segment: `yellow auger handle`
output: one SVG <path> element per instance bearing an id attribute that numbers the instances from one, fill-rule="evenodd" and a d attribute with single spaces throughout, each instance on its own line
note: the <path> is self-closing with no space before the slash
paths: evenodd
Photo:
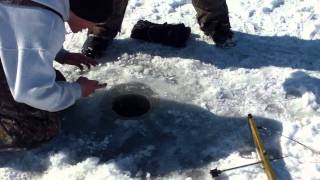
<path id="1" fill-rule="evenodd" d="M 254 119 L 252 115 L 250 113 L 248 116 L 248 122 L 252 135 L 254 142 L 260 158 L 262 162 L 264 169 L 265 172 L 269 180 L 276 180 L 276 177 L 271 165 L 271 164 L 266 151 L 263 144 L 260 136 Z"/>

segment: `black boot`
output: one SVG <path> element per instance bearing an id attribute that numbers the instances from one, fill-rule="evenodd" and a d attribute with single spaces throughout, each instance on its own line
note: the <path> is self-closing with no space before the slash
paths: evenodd
<path id="1" fill-rule="evenodd" d="M 217 47 L 226 48 L 230 48 L 236 46 L 236 44 L 234 40 L 233 39 L 233 35 L 234 35 L 229 25 L 218 25 L 215 31 L 213 32 L 205 33 L 210 36 L 212 36 L 211 37 L 215 43 Z"/>
<path id="2" fill-rule="evenodd" d="M 184 24 L 168 24 L 166 23 L 162 24 L 158 24 L 147 21 L 139 20 L 132 30 L 131 37 L 132 38 L 133 38 L 150 42 L 159 43 L 165 45 L 181 48 L 186 46 L 186 42 L 190 36 L 191 30 L 188 26 L 187 28 Z"/>
<path id="3" fill-rule="evenodd" d="M 100 58 L 104 53 L 106 49 L 111 43 L 113 40 L 113 38 L 108 38 L 92 36 L 89 35 L 86 40 L 83 46 L 81 51 L 85 56 L 93 58 Z"/>

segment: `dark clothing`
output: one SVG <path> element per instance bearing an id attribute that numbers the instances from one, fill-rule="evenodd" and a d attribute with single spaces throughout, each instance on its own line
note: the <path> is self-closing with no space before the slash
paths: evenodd
<path id="1" fill-rule="evenodd" d="M 197 13 L 197 19 L 201 29 L 206 35 L 213 34 L 216 29 L 220 26 L 231 28 L 229 20 L 228 9 L 226 2 L 226 0 L 192 0 L 192 3 Z M 103 38 L 109 39 L 115 37 L 120 30 L 123 19 L 128 2 L 128 0 L 114 0 L 113 10 L 111 15 L 105 22 L 100 24 L 94 28 L 89 31 L 89 34 Z"/>
<path id="2" fill-rule="evenodd" d="M 104 23 L 101 23 L 97 25 L 93 28 L 88 30 L 88 37 L 84 44 L 83 45 L 81 53 L 85 55 L 85 56 L 93 58 L 97 58 L 101 57 L 103 53 L 112 41 L 119 31 L 120 31 L 125 12 L 128 2 L 128 0 L 113 0 L 112 11 L 111 15 L 106 19 Z M 109 4 L 107 3 L 106 3 L 103 7 L 105 6 L 106 10 L 110 8 L 106 6 Z"/>
<path id="3" fill-rule="evenodd" d="M 104 23 L 101 23 L 99 24 L 95 27 L 88 31 L 89 34 L 93 34 L 94 36 L 103 37 L 101 38 L 111 39 L 115 37 L 119 31 L 120 31 L 124 16 L 128 2 L 128 0 L 113 0 L 113 7 L 112 14 L 108 17 Z M 108 9 L 108 7 L 105 8 Z"/>
<path id="4" fill-rule="evenodd" d="M 36 146 L 48 141 L 54 137 L 59 132 L 60 126 L 60 120 L 57 113 L 53 113 L 33 108 L 25 104 L 15 102 L 8 87 L 2 65 L 0 62 L 0 151 L 7 150 L 17 150 L 28 149 Z M 57 80 L 64 80 L 63 75 L 57 71 Z"/>
<path id="5" fill-rule="evenodd" d="M 226 48 L 232 47 L 236 45 L 233 41 L 233 31 L 232 33 L 229 20 L 228 9 L 226 2 L 226 0 L 192 0 L 192 3 L 197 13 L 197 19 L 201 30 L 207 35 L 211 37 L 217 47 Z M 88 36 L 82 48 L 81 52 L 86 56 L 93 58 L 100 58 L 104 53 L 107 48 L 118 33 L 121 29 L 122 22 L 123 20 L 128 2 L 128 0 L 113 0 L 113 9 L 112 14 L 108 17 L 104 23 L 99 24 L 93 28 L 88 31 Z M 153 37 L 144 38 L 140 38 L 148 41 L 157 43 L 161 43 L 165 45 L 172 45 L 176 46 L 177 42 L 170 42 L 177 38 L 179 42 L 186 37 L 184 36 L 177 36 L 172 39 L 174 35 L 164 36 L 169 38 L 163 38 L 163 35 L 157 34 L 159 35 L 155 35 L 156 39 Z M 145 36 L 149 35 L 150 31 L 140 31 L 143 33 L 148 32 L 141 36 Z M 186 43 L 179 43 L 179 47 L 184 47 Z M 133 32 L 136 30 L 134 26 Z M 107 9 L 110 7 L 104 7 Z M 134 38 L 136 36 L 130 36 Z M 104 5 L 107 6 L 107 3 Z"/>
<path id="6" fill-rule="evenodd" d="M 84 0 L 69 0 L 70 5 L 70 9 L 71 9 L 73 13 L 80 17 L 89 21 L 97 23 L 104 22 L 107 17 L 111 15 L 112 9 L 113 0 L 96 0 L 92 1 Z"/>
<path id="7" fill-rule="evenodd" d="M 216 29 L 220 26 L 224 26 L 229 28 L 230 29 L 231 28 L 229 20 L 229 16 L 228 7 L 226 3 L 226 0 L 192 0 L 192 2 L 194 7 L 197 12 L 197 19 L 201 29 L 203 31 L 207 34 L 211 34 L 216 31 Z"/>

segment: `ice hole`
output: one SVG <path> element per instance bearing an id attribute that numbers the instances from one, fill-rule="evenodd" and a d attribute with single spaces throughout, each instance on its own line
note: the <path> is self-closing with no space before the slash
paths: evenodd
<path id="1" fill-rule="evenodd" d="M 112 110 L 119 115 L 125 117 L 137 117 L 141 116 L 145 114 L 150 111 L 151 105 L 149 99 L 148 99 L 142 95 L 134 94 L 124 94 L 126 95 L 121 95 L 114 98 L 112 104 Z"/>

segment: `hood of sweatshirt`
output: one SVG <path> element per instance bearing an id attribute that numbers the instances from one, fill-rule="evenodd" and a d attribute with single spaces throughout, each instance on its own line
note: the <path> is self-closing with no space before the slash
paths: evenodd
<path id="1" fill-rule="evenodd" d="M 69 0 L 33 0 L 31 1 L 36 2 L 38 3 L 46 6 L 53 9 L 61 14 L 65 22 L 66 21 L 69 19 L 70 9 Z"/>

